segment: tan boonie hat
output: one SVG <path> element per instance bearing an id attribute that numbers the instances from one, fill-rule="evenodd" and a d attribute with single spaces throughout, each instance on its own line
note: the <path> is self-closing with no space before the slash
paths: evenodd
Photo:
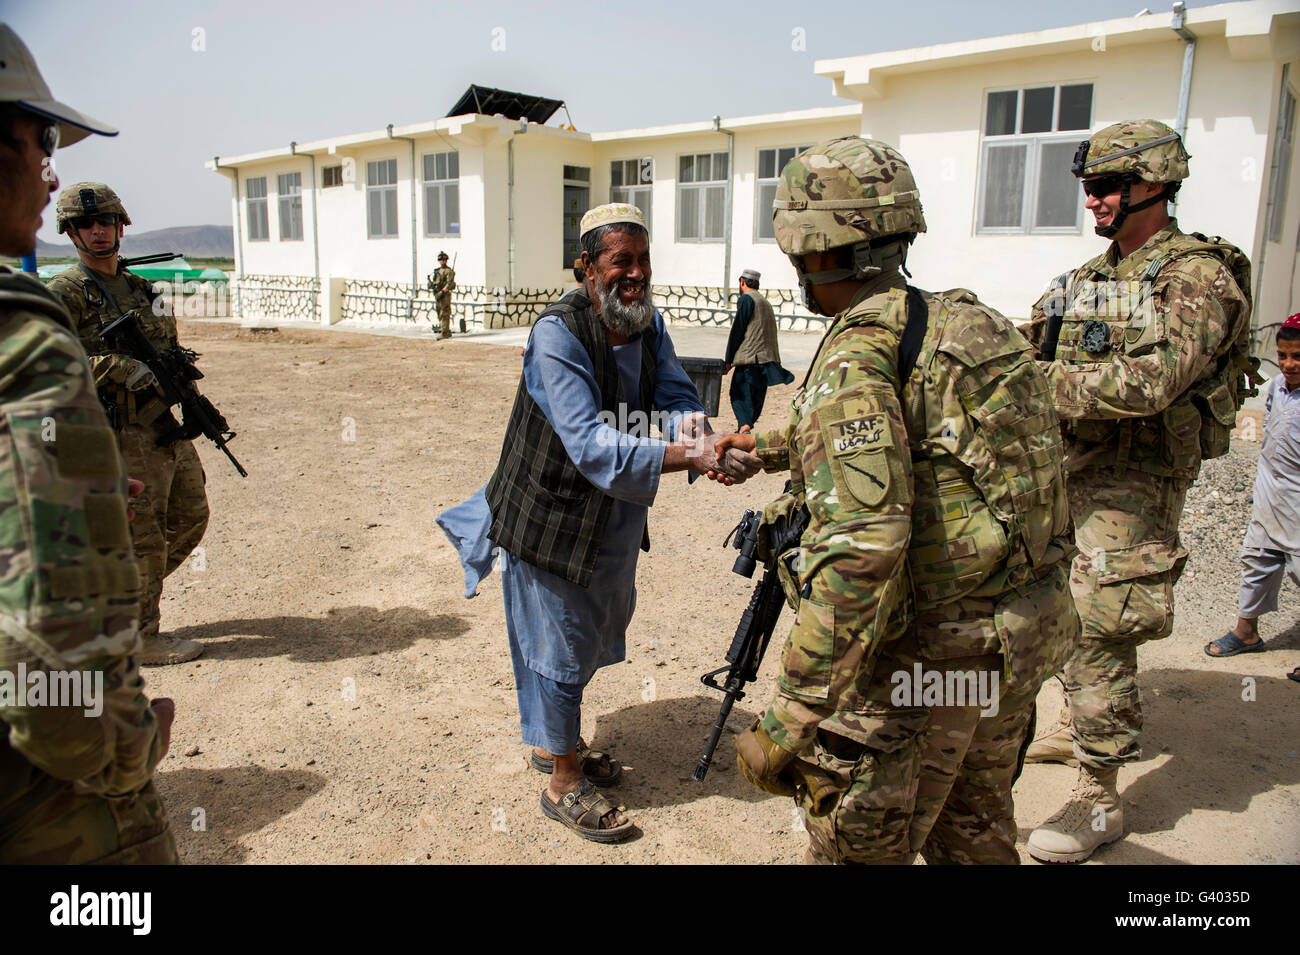
<path id="1" fill-rule="evenodd" d="M 580 223 L 580 238 L 598 227 L 619 223 L 634 224 L 646 229 L 644 217 L 637 206 L 625 203 L 609 203 L 589 209 L 583 216 Z"/>
<path id="2" fill-rule="evenodd" d="M 92 133 L 112 136 L 118 133 L 116 129 L 53 99 L 51 91 L 43 79 L 34 59 L 25 44 L 7 24 L 0 23 L 0 102 L 11 102 L 31 112 L 58 121 L 60 129 L 60 145 L 65 146 L 78 142 Z"/>

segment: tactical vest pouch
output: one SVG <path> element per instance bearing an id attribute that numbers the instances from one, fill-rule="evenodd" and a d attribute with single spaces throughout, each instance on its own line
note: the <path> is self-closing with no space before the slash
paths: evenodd
<path id="1" fill-rule="evenodd" d="M 1211 459 L 1227 454 L 1230 444 L 1230 435 L 1236 424 L 1236 415 L 1240 403 L 1237 396 L 1234 380 L 1225 376 L 1203 384 L 1193 392 L 1193 400 L 1201 415 L 1199 442 L 1202 459 Z"/>
<path id="2" fill-rule="evenodd" d="M 1159 417 L 1164 425 L 1164 439 L 1161 451 L 1162 457 L 1169 470 L 1169 476 L 1184 478 L 1195 478 L 1199 471 L 1201 455 L 1203 418 L 1201 413 L 1190 399 L 1183 399 L 1167 407 Z"/>
<path id="3" fill-rule="evenodd" d="M 1007 594 L 998 602 L 994 617 L 1005 663 L 1004 690 L 1035 689 L 1045 680 L 1059 671 L 1074 650 L 1081 628 L 1070 586 L 1068 561 L 1059 561 L 1050 573 L 1033 584 Z"/>
<path id="4" fill-rule="evenodd" d="M 1001 561 L 1040 563 L 1052 539 L 1064 529 L 1053 525 L 1067 513 L 1063 490 L 1056 486 L 1056 467 L 1063 454 L 1058 419 L 1051 407 L 1050 389 L 1036 364 L 1027 341 L 1007 321 L 1005 342 L 1000 345 L 953 335 L 940 349 L 958 359 L 963 367 L 954 369 L 956 390 L 970 419 L 976 422 L 982 441 L 967 442 L 958 453 L 971 472 L 969 479 L 1005 531 Z M 1036 414 L 1025 413 L 1028 408 L 1039 409 Z"/>
<path id="5" fill-rule="evenodd" d="M 1092 443 L 1112 443 L 1116 438 L 1117 422 L 1113 421 L 1094 419 L 1081 419 L 1073 423 L 1073 434 L 1076 440 Z"/>
<path id="6" fill-rule="evenodd" d="M 950 460 L 927 459 L 914 462 L 913 534 L 908 553 L 908 562 L 914 578 L 918 609 L 936 607 L 971 593 L 1002 564 L 1007 553 L 1007 539 L 1002 525 L 973 486 L 965 468 Z"/>

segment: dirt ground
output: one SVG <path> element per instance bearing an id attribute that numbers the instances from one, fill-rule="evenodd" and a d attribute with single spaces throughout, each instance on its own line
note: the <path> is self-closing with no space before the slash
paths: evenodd
<path id="1" fill-rule="evenodd" d="M 171 751 L 156 776 L 186 863 L 546 863 L 794 863 L 807 845 L 790 802 L 749 788 L 732 764 L 734 749 L 724 737 L 719 762 L 702 785 L 689 779 L 720 702 L 698 675 L 718 666 L 753 583 L 730 573 L 733 553 L 721 544 L 744 506 L 756 506 L 780 493 L 781 478 L 766 475 L 733 489 L 667 475 L 650 516 L 651 551 L 640 558 L 637 613 L 627 639 L 628 661 L 599 672 L 587 690 L 584 733 L 591 744 L 614 752 L 628 768 L 616 795 L 641 830 L 622 846 L 600 846 L 579 839 L 539 813 L 543 777 L 528 768 L 518 728 L 499 581 L 493 575 L 468 602 L 456 554 L 434 523 L 435 514 L 465 499 L 487 479 L 495 465 L 520 368 L 519 348 L 314 331 L 259 332 L 193 321 L 181 323 L 182 342 L 201 351 L 206 390 L 240 434 L 231 447 L 251 474 L 243 480 L 208 441 L 199 439 L 213 516 L 201 549 L 166 583 L 162 627 L 206 646 L 197 662 L 145 671 L 150 695 L 173 696 L 178 706 Z M 1300 862 L 1300 747 L 1295 720 L 1298 686 L 1283 677 L 1300 659 L 1300 628 L 1294 614 L 1273 614 L 1262 629 L 1276 651 L 1211 662 L 1200 647 L 1232 621 L 1237 581 L 1203 578 L 1179 589 L 1179 623 L 1173 638 L 1143 647 L 1141 665 L 1146 721 L 1143 760 L 1121 774 L 1130 836 L 1094 856 L 1096 863 Z M 1059 806 L 1075 778 L 1073 769 L 1030 765 L 1015 791 L 1021 838 Z M 754 696 L 737 706 L 730 723 L 741 729 L 771 695 L 777 652 L 771 652 Z M 793 388 L 771 393 L 765 424 L 781 415 Z"/>

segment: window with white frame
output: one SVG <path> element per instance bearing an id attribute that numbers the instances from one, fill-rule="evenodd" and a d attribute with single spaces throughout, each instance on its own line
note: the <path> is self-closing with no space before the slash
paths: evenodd
<path id="1" fill-rule="evenodd" d="M 610 201 L 626 203 L 634 205 L 642 212 L 649 230 L 651 223 L 651 200 L 653 177 L 653 159 L 649 157 L 635 159 L 611 161 Z"/>
<path id="2" fill-rule="evenodd" d="M 454 151 L 423 155 L 423 169 L 425 208 L 425 220 L 424 235 L 429 236 L 458 236 L 460 232 L 459 209 L 459 182 L 458 153 Z"/>
<path id="3" fill-rule="evenodd" d="M 249 241 L 269 241 L 267 197 L 267 177 L 255 177 L 247 180 L 245 185 L 246 203 L 247 233 Z"/>
<path id="4" fill-rule="evenodd" d="M 322 188 L 326 188 L 339 187 L 343 185 L 343 168 L 341 164 L 339 165 L 326 166 L 322 168 Z"/>
<path id="5" fill-rule="evenodd" d="M 1091 125 L 1093 84 L 1065 84 L 995 91 L 986 94 L 977 203 L 977 232 L 989 234 L 1078 234 L 1081 230 L 1083 202 L 1078 180 L 1070 173 L 1074 154 Z"/>
<path id="6" fill-rule="evenodd" d="M 798 146 L 759 149 L 755 194 L 755 226 L 754 235 L 755 241 L 775 241 L 773 222 L 773 207 L 780 175 L 786 164 L 801 152 L 809 149 L 810 145 Z"/>
<path id="7" fill-rule="evenodd" d="M 570 165 L 563 165 L 563 179 L 562 268 L 570 269 L 581 253 L 580 231 L 581 219 L 590 206 L 590 168 Z"/>
<path id="8" fill-rule="evenodd" d="M 301 173 L 278 174 L 278 198 L 279 236 L 281 241 L 303 240 L 302 196 L 301 191 Z"/>
<path id="9" fill-rule="evenodd" d="M 700 242 L 723 241 L 725 234 L 725 217 L 726 185 L 729 175 L 728 156 L 726 152 L 682 155 L 678 157 L 677 213 L 677 241 Z"/>
<path id="10" fill-rule="evenodd" d="M 1284 80 L 1282 99 L 1280 103 L 1274 160 L 1268 197 L 1269 206 L 1268 241 L 1281 242 L 1286 210 L 1290 167 L 1292 163 L 1297 99 L 1290 87 Z"/>
<path id="11" fill-rule="evenodd" d="M 368 238 L 398 237 L 397 217 L 397 176 L 396 159 L 367 162 L 367 222 Z"/>

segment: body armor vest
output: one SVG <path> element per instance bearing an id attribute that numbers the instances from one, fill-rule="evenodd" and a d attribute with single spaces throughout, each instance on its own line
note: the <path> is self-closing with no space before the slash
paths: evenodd
<path id="1" fill-rule="evenodd" d="M 1067 436 L 1084 443 L 1112 445 L 1115 450 L 1114 465 L 1119 473 L 1129 466 L 1156 475 L 1187 479 L 1197 477 L 1201 462 L 1227 453 L 1238 410 L 1264 380 L 1258 373 L 1258 360 L 1250 357 L 1250 261 L 1235 247 L 1220 238 L 1178 233 L 1159 248 L 1160 254 L 1128 280 L 1113 280 L 1099 268 L 1104 256 L 1056 280 L 1057 295 L 1063 295 L 1064 310 L 1055 359 L 1067 364 L 1106 362 L 1144 349 L 1157 341 L 1160 330 L 1151 295 L 1159 272 L 1177 258 L 1193 255 L 1209 255 L 1227 266 L 1248 305 L 1205 375 L 1156 416 L 1115 420 L 1082 419 L 1065 428 Z"/>
<path id="2" fill-rule="evenodd" d="M 936 294 L 924 293 L 929 323 L 915 370 L 902 386 L 901 401 L 914 471 L 913 527 L 908 559 L 919 615 L 966 597 L 993 597 L 1048 573 L 1068 552 L 1069 513 L 1063 474 L 1063 447 L 1046 380 L 1035 362 L 1030 345 L 1008 320 L 985 309 L 970 291 L 958 289 Z M 905 295 L 896 291 L 882 313 L 845 318 L 848 324 L 878 322 L 899 331 L 905 326 Z M 994 637 L 992 646 L 972 646 L 970 654 L 998 648 Z"/>
<path id="3" fill-rule="evenodd" d="M 78 307 L 68 306 L 82 345 L 94 365 L 97 358 L 118 354 L 99 337 L 100 332 L 119 317 L 119 312 L 135 311 L 143 331 L 159 351 L 164 351 L 178 343 L 176 320 L 169 310 L 155 307 L 157 297 L 149 281 L 126 270 L 119 272 L 117 278 L 124 282 L 127 290 L 125 295 L 113 290 L 116 306 L 108 300 L 82 265 L 75 265 L 53 277 L 49 284 L 50 290 L 65 302 L 74 301 Z M 127 425 L 154 426 L 168 431 L 176 423 L 166 414 L 167 408 L 157 390 L 131 391 L 118 381 L 104 380 L 98 383 L 99 396 L 115 429 Z"/>

